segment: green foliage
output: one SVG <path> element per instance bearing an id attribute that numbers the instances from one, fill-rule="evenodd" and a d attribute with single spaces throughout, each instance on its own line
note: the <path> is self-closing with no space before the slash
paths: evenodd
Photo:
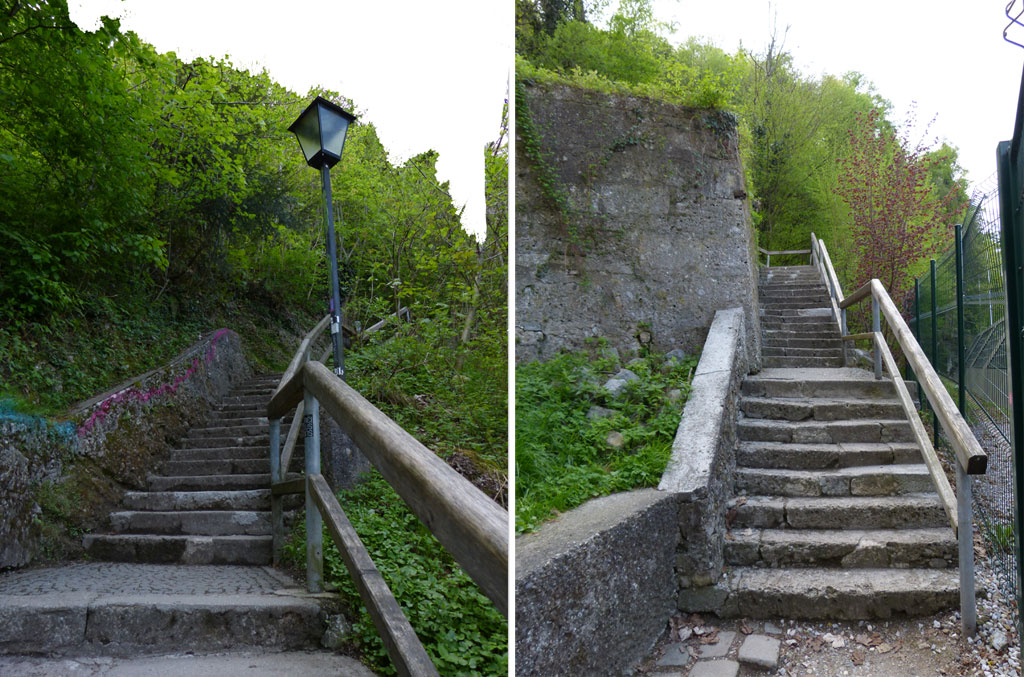
<path id="1" fill-rule="evenodd" d="M 672 442 L 697 358 L 689 356 L 679 364 L 653 353 L 628 367 L 641 377 L 614 399 L 599 384 L 618 369 L 615 356 L 598 343 L 589 351 L 561 354 L 547 362 L 529 362 L 516 366 L 516 533 L 534 529 L 545 520 L 597 496 L 657 484 L 669 458 Z M 625 441 L 619 450 L 611 450 L 605 439 L 612 430 L 622 434 Z M 595 404 L 613 410 L 612 416 L 590 419 L 587 413 Z M 673 388 L 682 391 L 682 398 L 673 402 L 666 396 Z"/>
<path id="2" fill-rule="evenodd" d="M 384 479 L 375 472 L 354 489 L 338 494 L 341 505 L 438 670 L 443 675 L 506 675 L 508 670 L 507 622 L 430 533 L 409 510 Z M 359 611 L 354 623 L 354 640 L 365 661 L 379 674 L 396 674 L 372 621 L 363 604 L 331 537 L 324 532 L 324 581 L 336 586 L 350 609 Z M 287 551 L 294 562 L 304 562 L 304 533 L 300 531 Z"/>

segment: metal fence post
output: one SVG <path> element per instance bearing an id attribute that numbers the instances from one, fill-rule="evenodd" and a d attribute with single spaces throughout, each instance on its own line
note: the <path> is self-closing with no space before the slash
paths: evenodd
<path id="1" fill-rule="evenodd" d="M 1022 370 L 1022 318 L 1024 310 L 1022 265 L 1024 267 L 1024 244 L 1021 240 L 1021 216 L 1018 207 L 1022 177 L 1014 172 L 1017 157 L 1020 151 L 1021 108 L 1024 103 L 1024 79 L 1022 79 L 1022 103 L 1018 105 L 1018 118 L 1015 130 L 1015 143 L 1004 141 L 997 145 L 997 163 L 1000 201 L 1000 215 L 1003 243 L 1002 249 L 1006 292 L 1006 328 L 1008 339 L 1007 355 L 1012 393 L 1017 395 L 1012 404 L 1012 432 L 1011 439 L 1014 455 L 1014 491 L 1015 501 L 1014 514 L 1017 572 L 1018 610 L 1024 610 L 1024 595 L 1022 591 L 1022 568 L 1024 564 L 1022 549 L 1021 528 L 1024 523 L 1024 503 L 1021 498 L 1024 487 L 1024 465 L 1021 447 L 1024 434 L 1024 374 Z M 1024 641 L 1024 614 L 1018 613 L 1018 634 Z"/>
<path id="2" fill-rule="evenodd" d="M 282 497 L 271 492 L 271 515 L 273 564 L 277 566 L 280 562 L 284 533 L 282 502 Z M 271 486 L 283 480 L 280 465 L 280 428 L 281 418 L 269 420 Z"/>
<path id="3" fill-rule="evenodd" d="M 931 350 L 930 361 L 932 365 L 937 365 L 937 352 L 938 348 L 937 325 L 936 271 L 936 264 L 935 259 L 930 259 L 931 311 Z M 935 447 L 939 448 L 939 424 L 938 419 L 933 409 L 933 438 Z"/>
<path id="4" fill-rule="evenodd" d="M 958 521 L 958 543 L 960 587 L 961 622 L 963 632 L 967 635 L 974 636 L 977 628 L 977 618 L 974 577 L 973 510 L 971 479 L 959 462 L 955 461 L 956 470 Z M 964 335 L 965 330 L 964 311 L 964 279 L 962 226 L 958 223 L 955 227 L 955 268 L 957 315 L 958 381 L 958 407 L 962 416 L 966 417 L 966 355 Z"/>
<path id="5" fill-rule="evenodd" d="M 319 408 L 318 400 L 306 390 L 304 394 L 304 413 L 305 439 L 304 443 L 306 483 L 306 546 L 307 568 L 307 590 L 311 593 L 323 592 L 323 563 L 322 540 L 323 524 L 322 517 L 312 496 L 308 480 L 311 475 L 320 473 Z"/>

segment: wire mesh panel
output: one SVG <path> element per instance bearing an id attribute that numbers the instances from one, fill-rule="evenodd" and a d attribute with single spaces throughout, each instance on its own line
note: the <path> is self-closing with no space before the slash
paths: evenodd
<path id="1" fill-rule="evenodd" d="M 1002 260 L 999 199 L 997 181 L 994 175 L 974 192 L 962 232 L 964 327 L 962 337 L 958 331 L 956 311 L 955 255 L 953 251 L 936 261 L 935 302 L 935 347 L 932 342 L 932 293 L 930 275 L 919 277 L 920 292 L 919 315 L 911 325 L 918 328 L 920 344 L 955 399 L 961 386 L 965 387 L 966 420 L 989 457 L 986 475 L 972 476 L 975 523 L 983 539 L 986 558 L 998 577 L 1003 592 L 1010 601 L 1019 598 L 1014 523 L 1013 453 L 1010 441 L 1012 400 L 1007 358 L 1006 295 Z M 959 384 L 959 341 L 964 341 L 965 384 Z M 954 463 L 951 448 L 939 442 L 949 464 Z"/>

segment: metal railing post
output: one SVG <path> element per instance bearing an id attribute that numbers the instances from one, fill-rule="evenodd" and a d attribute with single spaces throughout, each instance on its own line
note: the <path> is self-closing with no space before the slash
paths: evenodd
<path id="1" fill-rule="evenodd" d="M 930 361 L 933 366 L 938 364 L 937 359 L 938 342 L 937 337 L 937 309 L 936 286 L 936 263 L 933 257 L 930 261 L 931 308 L 931 352 Z M 933 410 L 933 438 L 935 447 L 939 448 L 939 424 L 938 417 Z"/>
<path id="2" fill-rule="evenodd" d="M 972 636 L 977 632 L 977 616 L 975 592 L 972 499 L 972 489 L 971 480 L 960 463 L 953 463 L 956 467 L 958 522 L 958 543 L 960 586 L 961 622 L 963 634 Z M 958 370 L 958 407 L 962 416 L 966 417 L 966 374 L 964 333 L 965 329 L 964 312 L 963 245 L 961 225 L 957 224 L 955 228 L 955 250 L 957 322 Z"/>
<path id="3" fill-rule="evenodd" d="M 841 311 L 841 336 L 844 337 L 848 335 L 847 314 L 847 309 L 844 307 Z M 847 357 L 848 341 L 844 340 L 841 340 L 842 348 L 843 367 L 847 366 Z"/>
<path id="4" fill-rule="evenodd" d="M 277 566 L 280 562 L 284 535 L 284 529 L 282 503 L 282 497 L 271 492 L 271 515 L 273 564 Z M 280 417 L 269 421 L 271 485 L 283 480 L 280 465 L 280 455 L 281 451 L 280 438 Z"/>
<path id="5" fill-rule="evenodd" d="M 881 329 L 880 322 L 880 307 L 878 298 L 872 293 L 872 330 L 875 334 L 874 359 L 875 380 L 881 380 L 882 376 L 882 353 L 881 346 L 877 344 L 882 340 L 880 336 Z"/>
<path id="6" fill-rule="evenodd" d="M 306 484 L 306 527 L 307 589 L 310 593 L 323 592 L 322 517 L 312 495 L 307 479 L 314 474 L 320 474 L 319 409 L 319 402 L 308 390 L 304 390 L 304 414 L 305 439 L 304 443 Z"/>

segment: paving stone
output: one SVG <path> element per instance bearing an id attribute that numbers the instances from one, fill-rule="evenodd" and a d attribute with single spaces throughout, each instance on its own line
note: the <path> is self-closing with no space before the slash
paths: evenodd
<path id="1" fill-rule="evenodd" d="M 700 650 L 699 658 L 720 658 L 727 655 L 735 638 L 736 633 L 732 631 L 721 631 L 719 634 L 719 641 L 714 644 L 701 645 Z"/>
<path id="2" fill-rule="evenodd" d="M 748 635 L 740 648 L 738 658 L 741 663 L 764 669 L 775 669 L 778 664 L 780 645 L 780 640 L 763 635 Z"/>
<path id="3" fill-rule="evenodd" d="M 683 666 L 688 664 L 691 658 L 688 648 L 682 642 L 678 642 L 669 645 L 664 654 L 657 664 L 659 666 Z"/>
<path id="4" fill-rule="evenodd" d="M 767 634 L 783 634 L 783 629 L 770 622 L 765 622 L 764 627 L 764 632 Z"/>
<path id="5" fill-rule="evenodd" d="M 690 677 L 737 677 L 739 670 L 739 663 L 731 660 L 727 660 L 719 659 L 720 660 L 699 661 L 690 672 Z"/>

